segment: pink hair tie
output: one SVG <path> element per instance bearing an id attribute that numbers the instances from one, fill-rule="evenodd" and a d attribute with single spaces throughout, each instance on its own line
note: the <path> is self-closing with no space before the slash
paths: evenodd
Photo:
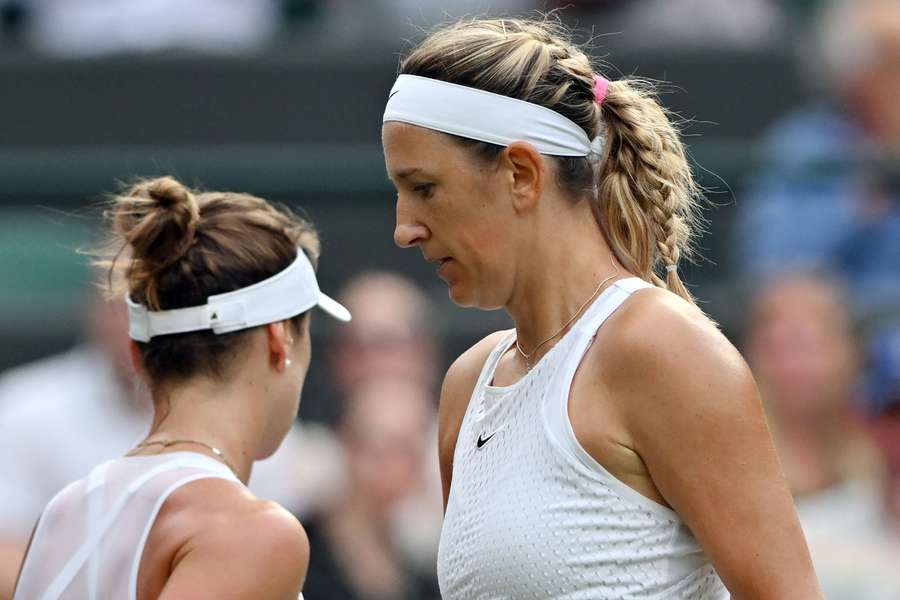
<path id="1" fill-rule="evenodd" d="M 609 81 L 601 76 L 595 74 L 594 79 L 595 82 L 594 87 L 594 100 L 598 105 L 602 105 L 608 91 Z"/>

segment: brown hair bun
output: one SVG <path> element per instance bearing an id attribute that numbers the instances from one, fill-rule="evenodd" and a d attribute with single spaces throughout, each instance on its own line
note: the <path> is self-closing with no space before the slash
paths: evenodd
<path id="1" fill-rule="evenodd" d="M 191 190 L 173 178 L 169 176 L 140 181 L 127 190 L 125 194 L 117 198 L 113 216 L 115 229 L 131 248 L 133 264 L 129 274 L 133 288 L 138 279 L 150 284 L 155 273 L 179 260 L 195 242 L 200 216 L 199 204 Z M 155 294 L 150 293 L 147 298 L 153 298 Z"/>

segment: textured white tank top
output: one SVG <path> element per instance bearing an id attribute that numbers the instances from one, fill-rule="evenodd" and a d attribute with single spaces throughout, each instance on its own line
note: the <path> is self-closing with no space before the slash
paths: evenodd
<path id="1" fill-rule="evenodd" d="M 490 386 L 499 360 L 515 339 L 514 331 L 495 348 L 484 366 L 465 413 L 455 449 L 451 486 L 438 554 L 438 575 L 443 600 L 522 599 L 610 600 L 682 599 L 715 600 L 730 598 L 728 592 L 687 527 L 674 511 L 638 493 L 605 470 L 577 441 L 568 414 L 568 399 L 573 377 L 600 326 L 634 291 L 651 286 L 636 277 L 617 282 L 605 290 L 569 331 L 522 379 L 508 387 Z"/>
<path id="2" fill-rule="evenodd" d="M 227 467 L 213 458 L 195 452 L 178 452 L 166 454 L 118 458 L 95 467 L 88 477 L 70 484 L 49 503 L 40 520 L 25 561 L 14 600 L 136 600 L 138 573 L 144 546 L 157 515 L 166 499 L 181 486 L 200 479 L 221 478 L 243 485 Z"/>

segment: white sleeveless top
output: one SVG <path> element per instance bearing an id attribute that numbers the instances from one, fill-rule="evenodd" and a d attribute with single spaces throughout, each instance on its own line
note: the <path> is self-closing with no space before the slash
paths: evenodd
<path id="1" fill-rule="evenodd" d="M 641 495 L 606 471 L 577 441 L 568 414 L 568 399 L 573 378 L 600 325 L 635 291 L 651 285 L 637 278 L 628 278 L 608 287 L 562 339 L 521 380 L 507 387 L 490 386 L 499 360 L 515 339 L 514 331 L 494 349 L 484 366 L 463 419 L 454 454 L 452 481 L 438 554 L 438 575 L 443 600 L 517 599 L 616 600 L 682 599 L 715 600 L 730 598 L 727 590 L 686 526 L 674 511 Z"/>
<path id="2" fill-rule="evenodd" d="M 70 484 L 49 503 L 40 520 L 25 561 L 14 600 L 136 600 L 138 572 L 144 547 L 153 524 L 165 500 L 181 486 L 200 479 L 219 478 L 244 486 L 227 466 L 208 456 L 192 452 L 177 452 L 166 454 L 117 458 L 95 467 L 88 477 Z"/>

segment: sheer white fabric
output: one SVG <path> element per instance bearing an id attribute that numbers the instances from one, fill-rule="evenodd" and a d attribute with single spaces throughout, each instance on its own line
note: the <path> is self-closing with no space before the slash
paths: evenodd
<path id="1" fill-rule="evenodd" d="M 138 571 L 144 546 L 158 512 L 169 495 L 182 486 L 198 479 L 221 478 L 243 485 L 226 466 L 207 456 L 190 451 L 158 455 L 119 458 L 97 466 L 86 478 L 70 484 L 52 500 L 42 515 L 26 558 L 14 600 L 135 600 Z"/>

